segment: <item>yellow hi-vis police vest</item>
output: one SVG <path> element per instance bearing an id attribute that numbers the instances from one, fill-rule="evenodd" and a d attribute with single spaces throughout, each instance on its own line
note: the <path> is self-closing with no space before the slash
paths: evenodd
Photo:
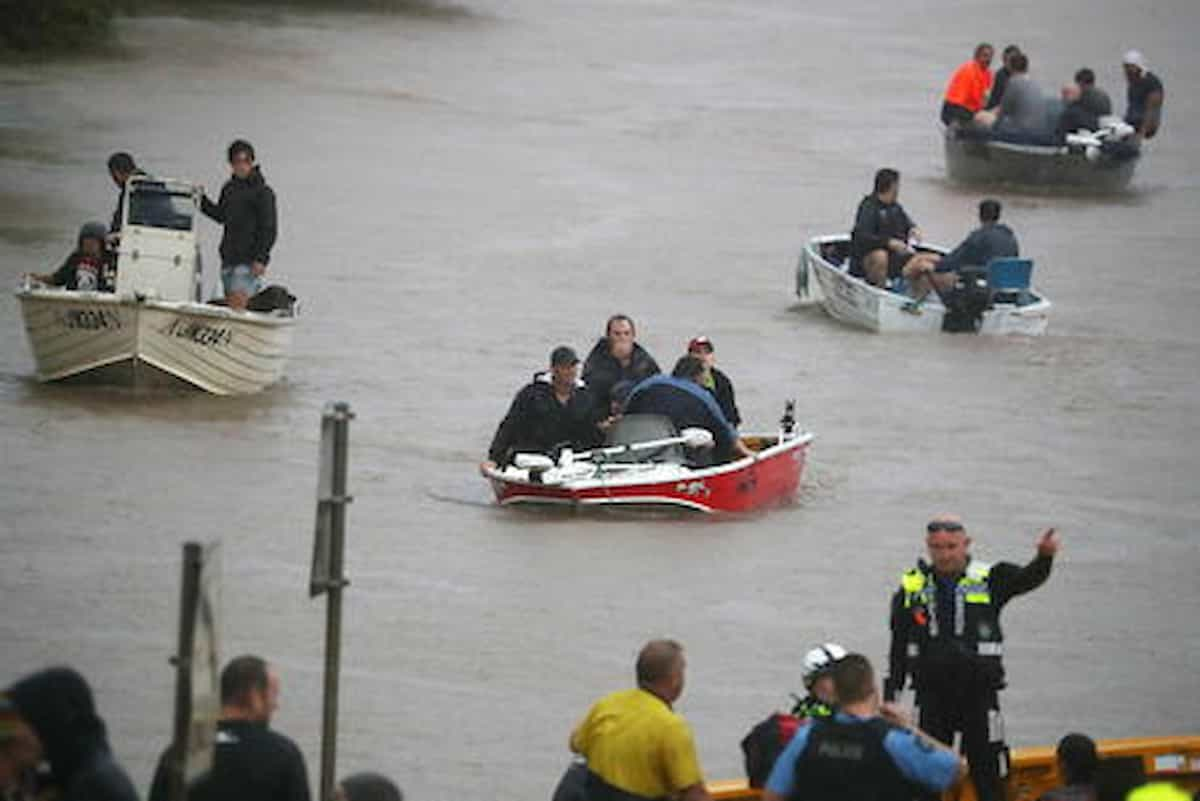
<path id="1" fill-rule="evenodd" d="M 955 586 L 954 621 L 938 620 L 937 583 L 928 570 L 917 567 L 904 572 L 901 581 L 905 609 L 925 621 L 924 625 L 914 624 L 910 629 L 911 634 L 907 646 L 907 655 L 911 658 L 920 657 L 923 639 L 947 636 L 967 641 L 979 656 L 999 658 L 1003 653 L 1003 638 L 996 609 L 993 604 L 990 583 L 991 564 L 972 560 Z"/>

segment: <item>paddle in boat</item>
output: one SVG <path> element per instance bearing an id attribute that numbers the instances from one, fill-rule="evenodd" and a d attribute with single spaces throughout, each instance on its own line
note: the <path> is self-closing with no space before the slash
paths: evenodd
<path id="1" fill-rule="evenodd" d="M 278 286 L 259 295 L 279 299 L 269 311 L 242 311 L 200 302 L 202 271 L 195 230 L 196 203 L 192 186 L 180 181 L 134 176 L 127 185 L 114 291 L 80 291 L 44 286 L 28 277 L 17 295 L 41 382 L 75 378 L 102 383 L 187 386 L 224 396 L 257 392 L 281 379 L 291 343 L 294 319 L 294 299 Z"/>
<path id="2" fill-rule="evenodd" d="M 802 302 L 819 302 L 829 315 L 845 323 L 881 333 L 906 332 L 966 331 L 989 335 L 1004 334 L 1041 335 L 1046 331 L 1051 302 L 1030 285 L 1033 261 L 1019 259 L 996 260 L 984 270 L 960 270 L 960 289 L 948 294 L 946 300 L 933 293 L 919 303 L 897 289 L 876 287 L 849 273 L 850 239 L 848 235 L 817 236 L 806 243 L 797 268 L 796 291 Z M 922 246 L 926 250 L 945 254 L 945 248 Z"/>
<path id="3" fill-rule="evenodd" d="M 953 125 L 946 128 L 943 137 L 947 173 L 952 180 L 963 183 L 999 183 L 1038 187 L 1105 192 L 1122 190 L 1129 184 L 1141 155 L 1141 149 L 1133 138 L 1134 129 L 1116 117 L 1105 117 L 1098 130 L 1069 133 L 1062 142 L 1052 137 L 1002 137 Z"/>
<path id="4" fill-rule="evenodd" d="M 611 507 L 674 508 L 704 512 L 748 512 L 790 502 L 798 488 L 812 434 L 795 428 L 792 405 L 789 401 L 778 433 L 743 435 L 742 440 L 755 454 L 722 464 L 702 466 L 704 449 L 712 447 L 713 435 L 706 429 L 688 428 L 678 433 L 666 416 L 633 414 L 624 416 L 611 429 L 608 446 L 578 453 L 563 449 L 555 459 L 544 454 L 518 453 L 511 464 L 485 472 L 501 505 L 552 505 L 576 507 Z"/>
<path id="5" fill-rule="evenodd" d="M 1123 801 L 1130 790 L 1150 783 L 1169 782 L 1189 794 L 1200 791 L 1200 735 L 1169 736 L 1099 740 L 1096 744 L 1100 762 L 1096 775 L 1097 797 L 1102 801 Z M 1008 775 L 1005 780 L 1005 798 L 1011 801 L 1033 801 L 1049 790 L 1062 785 L 1056 763 L 1054 745 L 1012 749 Z M 761 791 L 750 787 L 743 779 L 709 782 L 708 788 L 713 801 L 754 801 L 761 798 Z M 962 781 L 942 794 L 943 801 L 977 801 L 972 782 Z"/>

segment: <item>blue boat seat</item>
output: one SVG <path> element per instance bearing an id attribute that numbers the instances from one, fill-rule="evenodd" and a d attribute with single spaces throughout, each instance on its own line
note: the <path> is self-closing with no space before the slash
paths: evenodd
<path id="1" fill-rule="evenodd" d="M 1030 290 L 1033 261 L 1029 259 L 1011 258 L 999 258 L 991 261 L 987 267 L 988 287 L 991 292 L 993 302 L 1014 304 L 1019 306 L 1028 305 L 1037 300 Z"/>

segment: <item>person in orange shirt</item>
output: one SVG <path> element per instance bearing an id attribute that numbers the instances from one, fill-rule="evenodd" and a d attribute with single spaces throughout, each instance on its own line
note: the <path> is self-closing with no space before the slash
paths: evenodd
<path id="1" fill-rule="evenodd" d="M 989 69 L 994 53 L 994 48 L 989 43 L 981 43 L 976 47 L 973 58 L 956 69 L 948 83 L 941 112 L 941 121 L 948 126 L 954 123 L 969 124 L 975 119 L 975 114 L 983 109 L 992 83 L 992 75 Z"/>

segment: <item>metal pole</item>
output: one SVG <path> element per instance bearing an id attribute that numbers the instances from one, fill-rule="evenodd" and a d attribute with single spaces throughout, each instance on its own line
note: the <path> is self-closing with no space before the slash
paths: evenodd
<path id="1" fill-rule="evenodd" d="M 343 589 L 347 583 L 344 574 L 344 558 L 345 506 L 349 499 L 346 492 L 348 438 L 348 424 L 353 415 L 347 403 L 341 402 L 326 408 L 325 417 L 334 417 L 334 441 L 330 530 L 330 552 L 326 628 L 326 656 L 324 682 L 320 801 L 333 801 L 336 776 L 336 749 Z"/>
<path id="2" fill-rule="evenodd" d="M 189 542 L 183 546 L 180 617 L 176 655 L 171 660 L 176 672 L 176 684 L 172 749 L 168 762 L 169 771 L 168 798 L 172 801 L 183 801 L 185 797 L 185 773 L 192 708 L 192 660 L 195 636 L 196 604 L 202 559 L 202 546 L 197 543 Z"/>

